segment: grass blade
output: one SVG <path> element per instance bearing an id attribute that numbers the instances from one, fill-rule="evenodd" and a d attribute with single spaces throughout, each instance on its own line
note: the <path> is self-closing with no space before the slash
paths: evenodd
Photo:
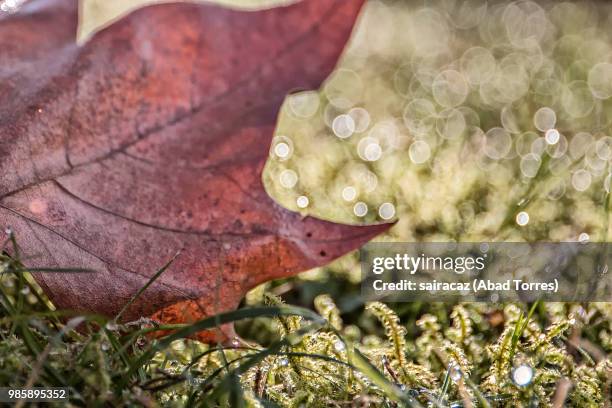
<path id="1" fill-rule="evenodd" d="M 130 306 L 139 298 L 142 293 L 162 275 L 162 273 L 166 271 L 176 259 L 180 254 L 180 250 L 161 268 L 153 275 L 145 285 L 138 290 L 134 295 L 123 307 L 118 313 L 115 317 L 114 321 L 119 321 L 121 317 Z"/>

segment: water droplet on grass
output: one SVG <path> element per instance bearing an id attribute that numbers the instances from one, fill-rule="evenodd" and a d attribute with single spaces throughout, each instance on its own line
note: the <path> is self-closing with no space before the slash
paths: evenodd
<path id="1" fill-rule="evenodd" d="M 411 144 L 409 151 L 409 156 L 412 161 L 416 164 L 422 164 L 429 160 L 431 154 L 431 150 L 428 142 L 418 140 Z"/>
<path id="2" fill-rule="evenodd" d="M 342 198 L 346 201 L 350 202 L 354 200 L 357 196 L 357 192 L 355 188 L 351 186 L 346 186 L 342 191 Z"/>
<path id="3" fill-rule="evenodd" d="M 309 201 L 308 197 L 304 196 L 301 196 L 297 198 L 296 203 L 298 207 L 303 209 L 304 208 L 308 207 L 309 203 Z"/>
<path id="4" fill-rule="evenodd" d="M 379 208 L 379 216 L 383 219 L 388 220 L 394 217 L 395 215 L 395 209 L 394 204 L 386 202 L 388 203 L 383 203 Z"/>
<path id="5" fill-rule="evenodd" d="M 588 189 L 592 181 L 591 173 L 583 169 L 575 171 L 572 177 L 572 185 L 575 190 L 582 192 Z"/>
<path id="6" fill-rule="evenodd" d="M 363 217 L 367 214 L 368 210 L 367 204 L 363 202 L 359 202 L 354 205 L 353 210 L 354 214 L 359 217 Z"/>
<path id="7" fill-rule="evenodd" d="M 298 176 L 296 172 L 292 170 L 287 169 L 282 171 L 279 178 L 280 180 L 280 184 L 285 188 L 291 189 L 292 188 L 297 184 L 298 180 Z"/>
<path id="8" fill-rule="evenodd" d="M 529 214 L 527 213 L 528 212 L 522 211 L 518 213 L 516 217 L 516 223 L 520 226 L 524 226 L 528 224 L 529 222 Z"/>
<path id="9" fill-rule="evenodd" d="M 355 131 L 355 123 L 352 117 L 347 114 L 343 114 L 338 116 L 333 120 L 332 125 L 332 129 L 335 135 L 341 139 L 345 139 L 351 136 Z"/>
<path id="10" fill-rule="evenodd" d="M 513 381 L 517 386 L 524 387 L 528 385 L 532 382 L 534 374 L 533 368 L 526 364 L 521 364 L 512 370 L 511 376 Z"/>
<path id="11" fill-rule="evenodd" d="M 555 127 L 556 121 L 556 114 L 553 109 L 546 107 L 538 109 L 534 115 L 533 121 L 536 128 L 541 131 L 544 132 Z"/>

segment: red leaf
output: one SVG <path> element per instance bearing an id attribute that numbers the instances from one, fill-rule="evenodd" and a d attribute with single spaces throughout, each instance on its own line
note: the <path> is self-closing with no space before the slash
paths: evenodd
<path id="1" fill-rule="evenodd" d="M 240 12 L 214 6 L 179 3 L 142 8 L 101 31 L 82 47 L 74 43 L 76 28 L 76 0 L 32 0 L 17 14 L 0 19 L 0 222 L 16 231 L 27 266 L 93 268 L 97 273 L 38 273 L 35 277 L 58 307 L 115 315 L 161 266 L 181 249 L 181 255 L 126 313 L 126 319 L 152 315 L 164 322 L 186 322 L 236 307 L 246 291 L 263 281 L 291 275 L 321 265 L 356 248 L 389 227 L 385 225 L 364 227 L 346 226 L 301 216 L 280 207 L 265 193 L 261 179 L 278 111 L 286 93 L 297 88 L 317 88 L 332 70 L 350 34 L 363 0 L 307 0 L 295 5 L 258 12 Z"/>

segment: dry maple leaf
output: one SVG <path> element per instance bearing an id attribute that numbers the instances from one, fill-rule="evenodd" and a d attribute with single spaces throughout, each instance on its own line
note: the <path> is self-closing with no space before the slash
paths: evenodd
<path id="1" fill-rule="evenodd" d="M 265 192 L 261 178 L 279 108 L 287 92 L 297 88 L 316 88 L 329 75 L 344 47 L 363 0 L 306 0 L 294 5 L 256 12 L 241 12 L 210 5 L 179 3 L 144 7 L 102 30 L 84 45 L 76 45 L 77 0 L 31 0 L 16 14 L 0 16 L 0 225 L 16 232 L 24 261 L 30 267 L 90 268 L 96 273 L 37 273 L 35 277 L 57 307 L 115 315 L 179 249 L 182 253 L 128 310 L 125 319 L 149 315 L 163 322 L 187 322 L 236 307 L 247 290 L 266 280 L 288 276 L 321 265 L 354 249 L 389 227 L 385 225 L 362 227 L 341 225 L 302 216 L 279 207 Z M 210 339 L 211 333 L 202 333 L 200 339 Z"/>

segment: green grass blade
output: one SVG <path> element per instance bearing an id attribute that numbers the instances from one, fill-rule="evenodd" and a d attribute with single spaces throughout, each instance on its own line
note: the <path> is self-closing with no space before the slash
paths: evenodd
<path id="1" fill-rule="evenodd" d="M 129 307 L 140 297 L 142 293 L 162 275 L 172 264 L 180 254 L 180 250 L 161 268 L 150 278 L 148 282 L 135 293 L 132 297 L 122 308 L 117 314 L 114 319 L 115 321 L 119 321 L 122 316 Z"/>

